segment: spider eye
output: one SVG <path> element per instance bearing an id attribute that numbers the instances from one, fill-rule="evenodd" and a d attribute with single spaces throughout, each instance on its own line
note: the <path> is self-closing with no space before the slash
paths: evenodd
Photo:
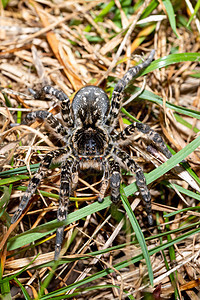
<path id="1" fill-rule="evenodd" d="M 92 139 L 90 138 L 85 144 L 85 151 L 91 154 L 96 150 L 96 142 Z"/>

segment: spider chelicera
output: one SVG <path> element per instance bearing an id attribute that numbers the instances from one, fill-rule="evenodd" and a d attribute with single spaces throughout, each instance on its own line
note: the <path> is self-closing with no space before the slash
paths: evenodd
<path id="1" fill-rule="evenodd" d="M 52 113 L 45 111 L 37 111 L 27 114 L 25 121 L 28 124 L 33 122 L 37 119 L 47 122 L 54 131 L 61 136 L 64 146 L 45 155 L 36 174 L 32 178 L 22 199 L 17 210 L 12 218 L 12 223 L 17 221 L 26 207 L 41 181 L 45 176 L 51 164 L 56 161 L 61 163 L 61 171 L 59 201 L 59 207 L 57 213 L 57 220 L 62 221 L 66 219 L 70 195 L 77 185 L 79 171 L 82 170 L 94 169 L 102 173 L 102 181 L 97 201 L 102 202 L 105 194 L 109 186 L 111 191 L 111 200 L 116 204 L 120 199 L 120 183 L 121 179 L 120 166 L 136 174 L 136 183 L 142 197 L 147 214 L 149 224 L 153 225 L 153 219 L 151 211 L 151 196 L 146 184 L 145 178 L 142 170 L 131 157 L 131 156 L 120 148 L 125 143 L 131 142 L 131 138 L 136 133 L 140 132 L 156 145 L 159 150 L 168 158 L 172 156 L 160 135 L 154 131 L 147 125 L 138 122 L 134 122 L 118 134 L 115 129 L 118 122 L 118 118 L 123 97 L 123 92 L 127 85 L 145 68 L 151 63 L 154 57 L 155 51 L 153 50 L 147 59 L 140 64 L 129 69 L 122 79 L 119 80 L 114 89 L 110 103 L 107 95 L 102 89 L 96 86 L 85 86 L 76 93 L 71 105 L 67 95 L 62 91 L 58 90 L 51 86 L 45 86 L 39 91 L 30 90 L 35 99 L 44 99 L 47 93 L 54 96 L 61 102 L 61 115 L 63 120 L 62 124 Z M 59 227 L 56 233 L 55 260 L 59 258 L 63 237 L 64 227 Z"/>

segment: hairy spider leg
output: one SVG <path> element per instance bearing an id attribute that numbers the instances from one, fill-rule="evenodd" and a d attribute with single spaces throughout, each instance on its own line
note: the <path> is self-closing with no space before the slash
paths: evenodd
<path id="1" fill-rule="evenodd" d="M 146 184 L 146 180 L 142 170 L 136 163 L 127 153 L 122 150 L 117 148 L 118 147 L 114 147 L 113 152 L 116 156 L 116 160 L 118 158 L 122 163 L 124 165 L 132 172 L 135 173 L 136 177 L 136 184 L 139 190 L 142 197 L 147 215 L 149 225 L 152 225 L 153 223 L 152 211 L 151 206 L 151 196 Z"/>
<path id="2" fill-rule="evenodd" d="M 62 221 L 66 220 L 67 216 L 68 209 L 69 199 L 72 189 L 73 168 L 76 163 L 76 161 L 74 157 L 73 156 L 69 156 L 66 161 L 62 163 L 61 168 L 61 181 L 60 185 L 59 202 L 59 207 L 57 213 L 57 219 L 58 221 Z M 57 228 L 56 235 L 55 255 L 54 260 L 58 260 L 60 254 L 62 242 L 63 240 L 64 230 L 64 226 Z"/>
<path id="3" fill-rule="evenodd" d="M 110 180 L 110 178 L 109 167 L 108 162 L 105 158 L 102 162 L 103 174 L 101 185 L 101 186 L 98 197 L 98 202 L 101 203 L 103 202 L 105 194 L 108 188 Z"/>
<path id="4" fill-rule="evenodd" d="M 110 170 L 110 175 L 111 173 L 110 180 L 111 197 L 111 201 L 116 204 L 117 203 L 119 202 L 120 198 L 120 191 L 121 175 L 119 163 L 113 160 L 113 158 L 109 160 Z"/>
<path id="5" fill-rule="evenodd" d="M 130 125 L 126 127 L 123 131 L 113 137 L 113 141 L 115 141 L 119 143 L 119 145 L 125 143 L 129 142 L 130 144 L 131 140 L 130 137 L 134 134 L 132 133 L 138 132 L 138 131 L 142 133 L 144 138 L 146 138 L 153 142 L 153 143 L 158 149 L 161 153 L 163 153 L 168 159 L 173 156 L 165 144 L 164 141 L 161 136 L 147 125 L 142 123 L 136 122 L 135 122 Z"/>
<path id="6" fill-rule="evenodd" d="M 56 118 L 52 113 L 45 111 L 36 111 L 27 114 L 22 124 L 28 124 L 32 123 L 37 119 L 44 121 L 46 121 L 49 126 L 57 133 L 61 135 L 67 140 L 68 138 L 68 131 Z"/>
<path id="7" fill-rule="evenodd" d="M 115 87 L 112 95 L 110 108 L 106 122 L 107 125 L 110 126 L 111 130 L 116 126 L 118 120 L 118 116 L 123 97 L 123 92 L 124 90 L 130 82 L 131 81 L 138 75 L 140 71 L 149 66 L 153 59 L 155 54 L 155 50 L 152 50 L 148 58 L 143 62 L 129 69 L 122 79 L 119 80 Z"/>
<path id="8" fill-rule="evenodd" d="M 72 189 L 73 192 L 75 190 L 78 183 L 79 173 L 80 165 L 80 161 L 76 160 L 73 164 L 72 166 L 71 173 Z"/>
<path id="9" fill-rule="evenodd" d="M 46 94 L 49 94 L 55 97 L 60 101 L 61 101 L 61 114 L 64 122 L 67 127 L 72 127 L 74 122 L 73 121 L 73 117 L 72 117 L 70 100 L 66 94 L 64 92 L 53 87 L 48 85 L 46 85 L 39 91 L 35 91 L 31 89 L 28 90 L 33 94 L 33 95 L 35 99 L 44 99 Z"/>
<path id="10" fill-rule="evenodd" d="M 111 192 L 111 199 L 113 203 L 117 203 L 120 199 L 120 191 L 121 175 L 120 170 L 119 163 L 114 161 L 113 157 L 110 154 L 105 156 L 102 160 L 102 164 L 103 174 L 102 179 L 101 186 L 98 197 L 98 202 L 101 203 L 103 202 L 105 195 L 106 192 L 110 184 Z"/>
<path id="11" fill-rule="evenodd" d="M 32 178 L 29 183 L 26 191 L 21 201 L 17 210 L 13 216 L 11 220 L 11 224 L 15 223 L 19 218 L 24 210 L 28 204 L 32 195 L 34 194 L 37 188 L 41 181 L 45 176 L 53 160 L 59 157 L 64 154 L 67 154 L 66 149 L 60 149 L 58 150 L 52 151 L 46 154 L 42 162 L 41 163 L 39 168 L 37 172 Z"/>

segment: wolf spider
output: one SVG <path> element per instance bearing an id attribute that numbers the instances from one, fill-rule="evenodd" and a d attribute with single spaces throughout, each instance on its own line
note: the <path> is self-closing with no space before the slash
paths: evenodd
<path id="1" fill-rule="evenodd" d="M 35 192 L 42 179 L 45 177 L 50 166 L 55 160 L 61 163 L 60 191 L 59 196 L 59 207 L 57 213 L 57 220 L 61 221 L 66 220 L 70 194 L 77 185 L 79 170 L 83 170 L 94 169 L 102 173 L 102 181 L 98 197 L 99 202 L 103 201 L 105 194 L 110 184 L 111 196 L 111 200 L 116 204 L 120 199 L 120 183 L 121 179 L 120 166 L 136 174 L 136 184 L 139 190 L 145 206 L 149 224 L 153 225 L 153 219 L 151 209 L 151 196 L 146 184 L 145 178 L 142 170 L 132 158 L 124 151 L 119 147 L 131 141 L 131 138 L 135 133 L 140 132 L 156 145 L 159 150 L 168 158 L 172 156 L 160 135 L 152 130 L 149 126 L 138 122 L 134 122 L 118 134 L 115 130 L 117 123 L 123 96 L 123 92 L 126 87 L 138 74 L 143 69 L 150 65 L 154 57 L 154 49 L 145 61 L 129 69 L 122 79 L 119 80 L 114 89 L 110 103 L 107 95 L 102 89 L 96 86 L 86 86 L 80 89 L 75 95 L 72 104 L 66 94 L 62 91 L 58 90 L 51 86 L 45 86 L 39 91 L 30 90 L 35 99 L 44 99 L 46 94 L 54 95 L 61 103 L 61 112 L 63 123 L 62 125 L 52 113 L 45 111 L 37 111 L 26 114 L 25 123 L 31 123 L 38 119 L 47 122 L 54 131 L 62 136 L 64 146 L 45 155 L 36 174 L 32 178 L 22 199 L 17 210 L 13 216 L 11 224 L 17 221 L 28 204 L 31 197 Z M 63 237 L 64 227 L 59 227 L 56 232 L 55 261 L 59 258 Z"/>

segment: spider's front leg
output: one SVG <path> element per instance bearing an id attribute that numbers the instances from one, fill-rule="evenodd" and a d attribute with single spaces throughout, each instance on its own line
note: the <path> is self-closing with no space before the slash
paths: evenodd
<path id="1" fill-rule="evenodd" d="M 107 125 L 110 126 L 111 130 L 116 126 L 117 120 L 117 119 L 122 101 L 123 97 L 123 92 L 124 90 L 127 86 L 140 72 L 142 70 L 151 64 L 155 54 L 155 50 L 152 50 L 148 58 L 143 62 L 129 69 L 126 74 L 125 74 L 121 80 L 119 80 L 114 89 L 111 100 L 111 104 L 110 108 L 106 122 Z"/>
<path id="2" fill-rule="evenodd" d="M 116 160 L 120 160 L 123 165 L 127 166 L 127 167 L 131 172 L 135 173 L 136 177 L 136 184 L 139 190 L 142 197 L 147 215 L 149 225 L 153 225 L 153 221 L 151 205 L 151 196 L 146 184 L 146 182 L 144 174 L 142 170 L 128 154 L 120 149 L 119 149 L 115 147 L 113 151 L 113 152 L 116 156 Z"/>
<path id="3" fill-rule="evenodd" d="M 142 123 L 136 122 L 135 122 L 130 125 L 126 127 L 123 131 L 113 137 L 113 140 L 123 145 L 124 143 L 131 142 L 131 135 L 132 137 L 134 133 L 141 132 L 143 135 L 143 137 L 148 139 L 153 142 L 160 152 L 163 153 L 168 159 L 173 156 L 165 144 L 164 141 L 161 136 L 147 125 Z"/>
<path id="4" fill-rule="evenodd" d="M 69 127 L 73 126 L 73 119 L 71 111 L 70 99 L 68 97 L 64 92 L 57 89 L 51 86 L 47 85 L 48 86 L 44 86 L 40 91 L 34 91 L 33 89 L 29 89 L 35 99 L 44 99 L 46 94 L 47 94 L 51 95 L 55 97 L 60 101 L 61 101 L 61 114 L 66 126 Z"/>
<path id="5" fill-rule="evenodd" d="M 42 179 L 44 178 L 53 160 L 57 158 L 62 155 L 66 155 L 68 152 L 68 150 L 64 149 L 60 149 L 58 150 L 52 151 L 46 154 L 43 160 L 40 165 L 39 169 L 35 175 L 32 178 L 29 183 L 26 191 L 21 201 L 17 210 L 13 216 L 11 220 L 11 224 L 15 223 L 20 217 L 22 213 L 28 204 L 31 197 L 35 192 Z"/>
<path id="6" fill-rule="evenodd" d="M 67 160 L 61 165 L 61 181 L 60 186 L 59 203 L 59 207 L 57 213 L 57 220 L 60 221 L 64 221 L 67 217 L 67 213 L 69 201 L 70 193 L 71 195 L 73 181 L 77 175 L 77 162 L 73 156 L 69 156 Z M 58 260 L 60 254 L 64 231 L 64 226 L 63 226 L 59 228 L 58 228 L 56 233 L 55 258 L 55 260 Z"/>

